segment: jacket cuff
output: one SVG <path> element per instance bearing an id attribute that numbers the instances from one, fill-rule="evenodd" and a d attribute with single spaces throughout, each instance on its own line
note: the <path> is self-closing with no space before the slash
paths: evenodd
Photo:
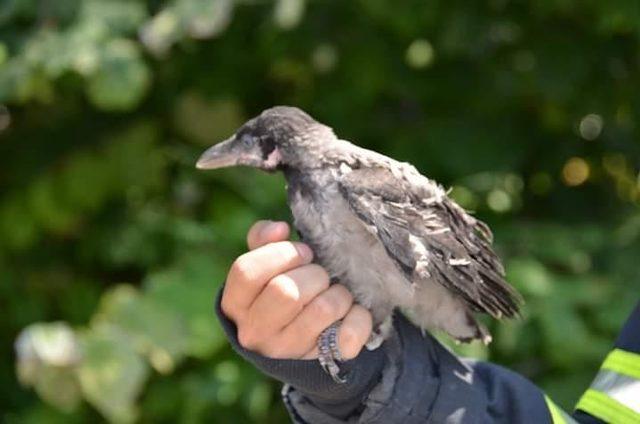
<path id="1" fill-rule="evenodd" d="M 331 416 L 342 420 L 357 411 L 373 386 L 378 382 L 384 365 L 385 356 L 380 348 L 370 352 L 364 348 L 356 358 L 339 363 L 341 374 L 347 381 L 343 384 L 336 383 L 322 368 L 317 360 L 277 359 L 269 358 L 244 348 L 238 342 L 236 325 L 221 312 L 221 302 L 222 288 L 216 298 L 215 308 L 216 314 L 231 345 L 237 353 L 264 373 L 284 383 L 289 387 L 294 389 L 304 397 L 306 401 L 323 410 L 331 411 Z"/>
<path id="2" fill-rule="evenodd" d="M 301 393 L 293 387 L 285 386 L 283 393 L 284 401 L 291 416 L 296 423 L 319 423 L 336 424 L 348 422 L 371 423 L 410 422 L 429 422 L 439 391 L 452 389 L 449 387 L 442 387 L 437 364 L 441 362 L 441 346 L 428 335 L 425 336 L 403 316 L 398 314 L 394 318 L 394 330 L 389 339 L 384 342 L 381 348 L 386 358 L 385 367 L 377 384 L 370 391 L 364 401 L 358 417 L 345 420 L 338 420 L 328 414 L 328 409 L 316 407 Z M 456 363 L 462 367 L 462 363 Z"/>

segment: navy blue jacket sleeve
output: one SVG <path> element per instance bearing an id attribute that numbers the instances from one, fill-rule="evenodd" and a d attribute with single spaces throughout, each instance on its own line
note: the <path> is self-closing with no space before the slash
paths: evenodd
<path id="1" fill-rule="evenodd" d="M 335 419 L 329 410 L 322 410 L 313 405 L 313 400 L 303 395 L 293 386 L 286 385 L 283 394 L 288 408 L 294 421 L 298 423 L 342 423 L 346 422 L 369 423 L 504 423 L 541 424 L 553 422 L 543 393 L 533 384 L 519 375 L 501 367 L 489 363 L 461 360 L 429 335 L 424 335 L 402 316 L 397 316 L 394 323 L 395 331 L 390 339 L 385 342 L 382 348 L 387 359 L 379 381 L 364 398 L 362 410 L 345 420 Z"/>
<path id="2" fill-rule="evenodd" d="M 223 316 L 218 306 L 217 313 L 229 340 L 238 353 L 265 373 L 285 383 L 283 390 L 283 399 L 294 423 L 325 423 L 329 424 L 352 423 L 510 423 L 554 424 L 617 422 L 622 424 L 640 422 L 640 415 L 633 415 L 635 405 L 624 404 L 625 398 L 618 397 L 615 405 L 611 402 L 600 403 L 602 396 L 587 394 L 595 392 L 608 396 L 597 376 L 593 386 L 585 393 L 586 402 L 581 401 L 573 415 L 569 415 L 556 406 L 540 389 L 523 377 L 502 367 L 490 363 L 460 359 L 428 334 L 424 334 L 400 315 L 395 317 L 393 334 L 380 348 L 372 352 L 364 350 L 358 357 L 340 365 L 349 382 L 344 385 L 335 384 L 321 369 L 316 361 L 280 360 L 269 359 L 245 350 L 238 344 L 234 325 Z M 628 383 L 629 373 L 640 372 L 640 361 L 632 362 L 640 349 L 640 308 L 636 309 L 621 333 L 616 346 L 603 365 L 607 379 L 610 375 L 610 368 L 624 372 L 622 383 Z M 639 391 L 631 399 L 640 399 Z"/>

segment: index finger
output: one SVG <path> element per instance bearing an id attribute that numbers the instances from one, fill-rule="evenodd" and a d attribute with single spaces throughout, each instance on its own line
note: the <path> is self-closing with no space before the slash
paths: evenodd
<path id="1" fill-rule="evenodd" d="M 230 269 L 223 297 L 223 310 L 228 315 L 235 315 L 239 312 L 248 309 L 270 279 L 282 273 L 311 262 L 314 255 L 308 246 L 300 242 L 280 241 L 259 247 L 238 257 Z"/>

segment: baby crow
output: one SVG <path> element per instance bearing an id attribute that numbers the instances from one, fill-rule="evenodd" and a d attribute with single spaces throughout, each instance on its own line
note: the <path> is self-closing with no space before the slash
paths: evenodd
<path id="1" fill-rule="evenodd" d="M 202 170 L 241 165 L 255 167 L 269 172 L 282 171 L 287 181 L 288 202 L 294 218 L 294 224 L 302 238 L 314 251 L 317 262 L 334 278 L 349 288 L 357 302 L 369 309 L 373 318 L 374 332 L 366 347 L 374 350 L 390 332 L 392 312 L 399 307 L 418 327 L 443 330 L 457 340 L 465 342 L 478 339 L 487 344 L 492 340 L 486 328 L 474 318 L 473 312 L 486 313 L 495 318 L 517 316 L 521 298 L 506 282 L 503 266 L 491 247 L 493 235 L 487 225 L 467 213 L 451 199 L 439 184 L 423 176 L 411 165 L 359 147 L 336 136 L 331 128 L 320 123 L 298 108 L 278 106 L 266 110 L 246 123 L 230 138 L 210 148 L 202 154 L 196 166 Z M 336 325 L 331 325 L 318 339 L 320 362 L 336 381 L 341 381 L 337 364 L 341 357 L 335 345 Z"/>

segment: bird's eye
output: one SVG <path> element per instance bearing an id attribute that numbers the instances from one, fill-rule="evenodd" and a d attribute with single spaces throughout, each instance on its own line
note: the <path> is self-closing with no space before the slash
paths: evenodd
<path id="1" fill-rule="evenodd" d="M 244 146 L 247 147 L 251 147 L 254 143 L 254 137 L 247 135 L 243 137 L 242 137 L 241 141 Z"/>

